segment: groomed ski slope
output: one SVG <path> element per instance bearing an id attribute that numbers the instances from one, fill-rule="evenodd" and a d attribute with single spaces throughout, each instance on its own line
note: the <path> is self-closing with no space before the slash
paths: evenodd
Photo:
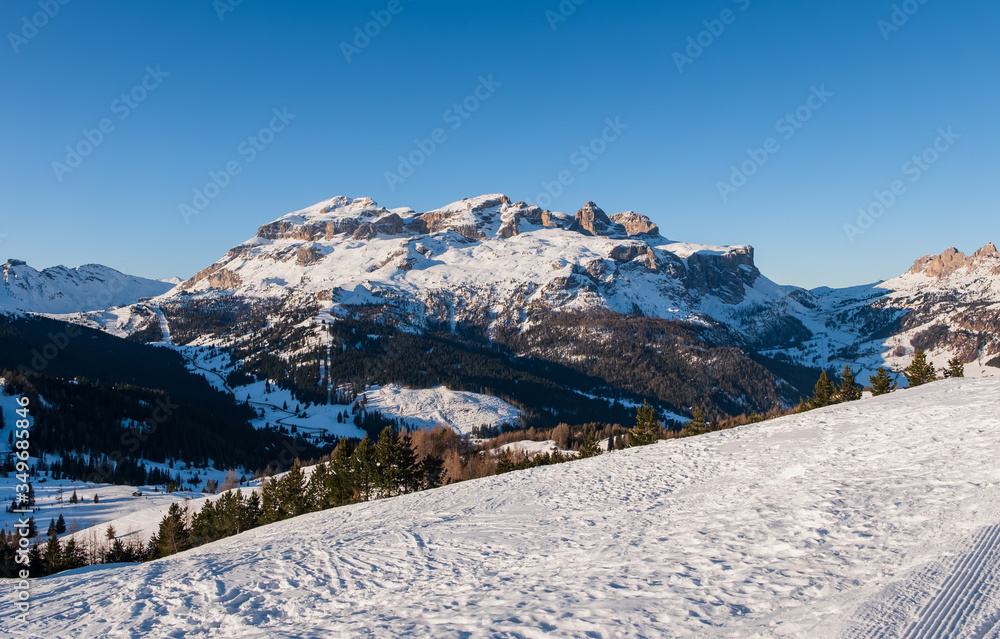
<path id="1" fill-rule="evenodd" d="M 276 524 L 160 561 L 45 579 L 33 583 L 31 637 L 368 637 L 999 637 L 1000 624 L 1000 379 L 951 380 L 730 431 L 607 454 L 597 458 L 504 475 L 394 499 L 323 512 Z M 1 585 L 0 635 L 12 631 L 12 585 Z"/>

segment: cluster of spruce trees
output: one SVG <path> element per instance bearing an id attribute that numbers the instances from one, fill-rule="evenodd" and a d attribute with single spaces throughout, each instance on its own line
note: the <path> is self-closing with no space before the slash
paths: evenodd
<path id="1" fill-rule="evenodd" d="M 151 560 L 167 556 L 264 525 L 308 513 L 359 502 L 385 498 L 440 486 L 445 481 L 443 460 L 436 455 L 416 456 L 409 431 L 401 433 L 397 427 L 386 427 L 374 443 L 367 435 L 355 445 L 349 440 L 342 440 L 329 460 L 319 463 L 307 479 L 298 460 L 282 477 L 264 479 L 259 495 L 256 491 L 227 492 L 205 503 L 201 510 L 192 514 L 185 505 L 171 504 L 156 533 L 146 545 L 126 544 L 109 530 L 108 539 L 113 542 L 100 559 L 107 563 Z M 73 538 L 60 544 L 54 527 L 44 548 L 35 546 L 32 551 L 32 574 L 40 576 L 85 565 L 85 555 Z M 0 562 L 12 565 L 17 539 L 0 538 Z"/>
<path id="2" fill-rule="evenodd" d="M 802 412 L 813 409 L 827 406 L 838 403 L 857 400 L 862 398 L 863 389 L 856 381 L 856 373 L 848 364 L 840 373 L 836 385 L 829 377 L 826 371 L 821 372 L 819 379 L 814 388 L 813 396 L 808 400 L 802 400 L 797 412 Z"/>
<path id="3" fill-rule="evenodd" d="M 437 487 L 443 483 L 443 460 L 430 454 L 419 460 L 413 448 L 411 434 L 387 426 L 374 444 L 367 435 L 354 446 L 347 440 L 340 441 L 331 459 L 315 465 L 308 479 L 298 461 L 280 478 L 264 479 L 259 496 L 255 490 L 244 496 L 241 490 L 224 494 L 214 501 L 207 501 L 200 511 L 189 518 L 187 508 L 173 503 L 149 543 L 148 558 L 155 559 L 240 533 L 255 527 L 280 521 L 308 513 L 365 501 L 375 500 Z"/>
<path id="4" fill-rule="evenodd" d="M 808 400 L 803 400 L 798 410 L 802 411 L 861 398 L 863 388 L 855 382 L 855 372 L 847 364 L 839 376 L 839 383 L 835 385 L 824 370 L 815 386 L 813 396 Z M 916 387 L 941 379 L 933 362 L 929 362 L 924 349 L 917 349 L 911 362 L 902 372 L 910 387 Z M 873 396 L 885 395 L 897 389 L 898 383 L 885 367 L 879 367 L 875 375 L 869 376 L 870 387 Z M 964 365 L 957 356 L 950 360 L 943 374 L 943 378 L 964 377 Z"/>

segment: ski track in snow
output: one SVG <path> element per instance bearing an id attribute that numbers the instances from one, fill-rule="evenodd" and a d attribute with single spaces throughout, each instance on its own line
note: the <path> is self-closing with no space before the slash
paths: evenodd
<path id="1" fill-rule="evenodd" d="M 1000 380 L 954 380 L 719 433 L 616 452 L 591 459 L 488 478 L 398 498 L 316 513 L 265 527 L 157 562 L 49 578 L 33 583 L 30 637 L 270 637 L 845 637 L 998 637 L 1000 613 L 1000 405 Z M 0 632 L 14 630 L 11 605 L 0 607 Z M 12 586 L 1 584 L 0 599 L 13 602 Z"/>
<path id="2" fill-rule="evenodd" d="M 975 538 L 972 546 L 949 560 L 925 569 L 910 579 L 890 586 L 884 596 L 868 604 L 860 611 L 859 628 L 847 635 L 851 639 L 873 639 L 883 637 L 901 637 L 905 639 L 929 639 L 939 637 L 959 637 L 980 638 L 1000 632 L 1000 611 L 995 602 L 1000 584 L 1000 524 L 984 528 Z M 907 619 L 915 619 L 906 626 Z M 992 605 L 982 605 L 992 601 Z"/>

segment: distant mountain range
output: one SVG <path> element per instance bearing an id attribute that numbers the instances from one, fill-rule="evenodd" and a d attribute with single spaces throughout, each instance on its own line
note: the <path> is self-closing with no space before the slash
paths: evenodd
<path id="1" fill-rule="evenodd" d="M 256 235 L 178 286 L 126 276 L 105 267 L 56 268 L 38 272 L 15 260 L 4 265 L 0 307 L 43 313 L 76 313 L 73 320 L 141 341 L 163 342 L 165 328 L 174 343 L 220 346 L 231 349 L 243 374 L 279 380 L 312 397 L 328 396 L 339 384 L 404 383 L 441 383 L 498 395 L 495 384 L 457 372 L 454 361 L 436 361 L 433 346 L 421 357 L 414 339 L 432 337 L 460 349 L 492 349 L 510 360 L 542 363 L 533 373 L 590 401 L 634 402 L 647 399 L 682 417 L 698 404 L 717 414 L 757 411 L 793 403 L 809 391 L 819 370 L 851 365 L 865 376 L 881 365 L 904 366 L 915 348 L 925 348 L 939 366 L 955 355 L 967 363 L 968 374 L 989 374 L 987 364 L 1000 354 L 1000 252 L 990 243 L 969 257 L 953 249 L 919 259 L 907 273 L 886 282 L 843 289 L 804 289 L 776 284 L 757 270 L 753 247 L 697 245 L 667 239 L 648 217 L 631 211 L 609 215 L 590 201 L 571 217 L 496 194 L 465 199 L 422 214 L 407 208 L 387 210 L 368 198 L 336 197 L 262 225 Z M 390 330 L 383 345 L 338 334 L 343 324 L 368 335 Z M 567 418 L 568 407 L 527 406 L 557 419 Z M 366 365 L 353 368 L 336 358 L 352 349 Z M 412 361 L 413 371 L 387 366 L 392 358 Z"/>
<path id="2" fill-rule="evenodd" d="M 100 310 L 115 306 L 123 306 L 137 301 L 142 298 L 158 296 L 172 289 L 176 283 L 148 279 L 124 274 L 112 268 L 95 264 L 84 265 L 74 269 L 58 266 L 38 271 L 21 260 L 11 259 L 0 266 L 0 310 L 19 310 L 37 313 L 64 314 Z"/>

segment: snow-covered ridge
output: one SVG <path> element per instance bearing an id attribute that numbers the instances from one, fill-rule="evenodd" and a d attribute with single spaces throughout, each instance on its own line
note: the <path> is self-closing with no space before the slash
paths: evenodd
<path id="1" fill-rule="evenodd" d="M 995 637 L 1000 630 L 1000 479 L 994 456 L 1000 445 L 1000 380 L 951 380 L 736 429 L 458 484 L 402 497 L 305 515 L 147 564 L 51 577 L 32 584 L 32 632 L 39 636 L 115 636 L 123 632 L 190 637 L 457 636 L 885 637 L 912 636 Z M 0 607 L 0 629 L 14 632 L 14 606 Z M 0 595 L 11 601 L 14 584 L 3 583 Z"/>
<path id="2" fill-rule="evenodd" d="M 573 216 L 541 209 L 496 193 L 457 201 L 421 214 L 408 209 L 387 210 L 368 198 L 334 197 L 261 226 L 258 234 L 177 288 L 173 296 L 200 295 L 283 296 L 293 292 L 329 300 L 344 313 L 353 305 L 378 303 L 390 298 L 419 324 L 425 321 L 489 323 L 520 322 L 530 307 L 562 310 L 607 309 L 628 313 L 638 308 L 654 316 L 688 318 L 695 312 L 698 298 L 715 295 L 729 303 L 740 303 L 760 275 L 753 265 L 753 248 L 674 244 L 662 237 L 648 217 L 631 211 L 610 216 L 590 201 Z"/>
<path id="3" fill-rule="evenodd" d="M 93 264 L 88 264 L 73 269 L 62 266 L 51 267 L 39 271 L 20 260 L 10 259 L 0 267 L 0 309 L 52 314 L 64 314 L 100 310 L 133 303 L 142 298 L 160 295 L 172 289 L 174 284 L 124 274 L 109 267 Z"/>

